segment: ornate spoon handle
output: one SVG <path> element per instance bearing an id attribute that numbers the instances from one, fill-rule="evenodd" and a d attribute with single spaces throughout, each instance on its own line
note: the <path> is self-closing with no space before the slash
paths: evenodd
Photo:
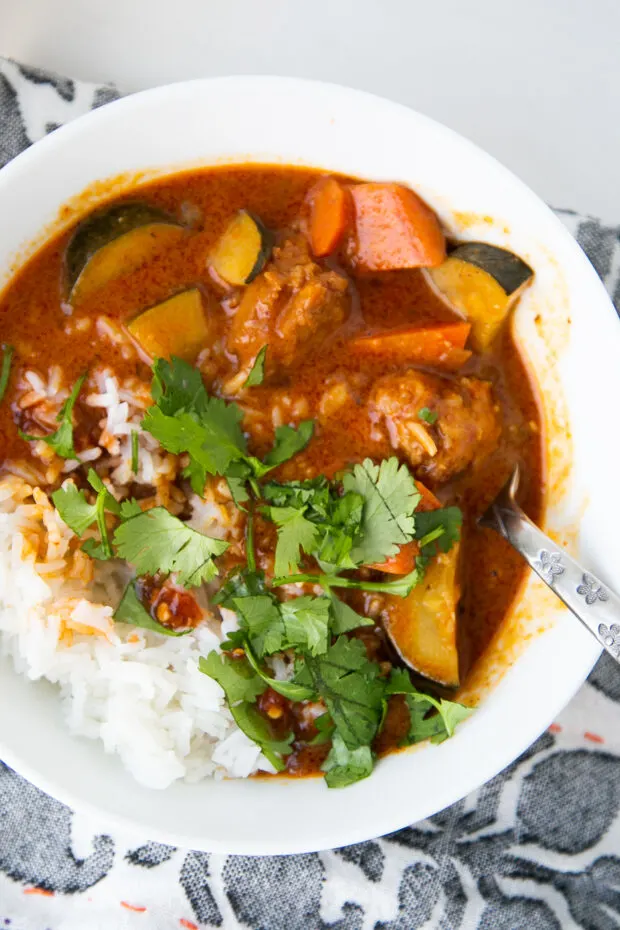
<path id="1" fill-rule="evenodd" d="M 582 567 L 532 523 L 514 500 L 519 480 L 519 473 L 516 467 L 510 480 L 480 520 L 480 524 L 496 530 L 522 555 L 537 574 L 557 595 L 615 660 L 620 663 L 620 597 L 601 583 L 593 574 Z"/>

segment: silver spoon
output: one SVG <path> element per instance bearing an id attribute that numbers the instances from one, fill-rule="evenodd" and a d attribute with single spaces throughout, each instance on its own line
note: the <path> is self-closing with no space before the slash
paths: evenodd
<path id="1" fill-rule="evenodd" d="M 516 465 L 511 477 L 479 521 L 480 525 L 494 529 L 510 542 L 542 580 L 546 583 L 616 661 L 620 663 L 620 597 L 600 582 L 593 574 L 582 567 L 548 537 L 528 518 L 515 501 L 520 475 Z"/>

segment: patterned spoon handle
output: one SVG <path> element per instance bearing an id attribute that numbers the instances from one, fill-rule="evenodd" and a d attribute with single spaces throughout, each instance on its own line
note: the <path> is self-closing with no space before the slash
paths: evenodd
<path id="1" fill-rule="evenodd" d="M 480 525 L 492 528 L 501 534 L 525 559 L 538 576 L 546 583 L 616 661 L 620 664 L 620 597 L 601 583 L 592 573 L 587 571 L 532 523 L 514 500 L 519 481 L 518 467 L 511 478 L 479 521 Z"/>

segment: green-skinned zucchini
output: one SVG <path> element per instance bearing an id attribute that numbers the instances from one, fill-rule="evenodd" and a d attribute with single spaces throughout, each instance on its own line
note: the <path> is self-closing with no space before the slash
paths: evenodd
<path id="1" fill-rule="evenodd" d="M 146 204 L 132 202 L 117 204 L 93 214 L 78 226 L 68 246 L 65 260 L 67 292 L 71 301 L 76 303 L 117 277 L 138 267 L 163 248 L 178 241 L 183 234 L 183 227 L 162 211 Z"/>
<path id="2" fill-rule="evenodd" d="M 460 597 L 459 570 L 459 557 L 460 543 L 455 543 L 448 553 L 440 552 L 427 566 L 423 579 L 403 601 L 394 600 L 387 613 L 386 627 L 392 641 L 406 663 L 424 677 L 448 687 L 457 687 L 459 683 L 459 662 L 457 646 L 457 608 Z"/>
<path id="3" fill-rule="evenodd" d="M 472 242 L 457 246 L 440 266 L 429 271 L 432 281 L 452 306 L 463 314 L 472 324 L 471 343 L 476 351 L 485 351 L 490 347 L 515 301 L 533 277 L 533 271 L 522 259 L 507 250 L 484 243 Z"/>
<path id="4" fill-rule="evenodd" d="M 150 357 L 169 358 L 173 355 L 193 363 L 198 354 L 212 339 L 213 333 L 205 316 L 202 295 L 196 287 L 182 292 L 146 310 L 129 323 L 127 327 L 131 335 Z"/>
<path id="5" fill-rule="evenodd" d="M 219 278 L 230 285 L 239 286 L 251 283 L 262 270 L 270 257 L 274 242 L 273 233 L 265 227 L 259 219 L 245 210 L 240 210 L 227 227 L 210 254 L 208 262 L 211 268 Z"/>

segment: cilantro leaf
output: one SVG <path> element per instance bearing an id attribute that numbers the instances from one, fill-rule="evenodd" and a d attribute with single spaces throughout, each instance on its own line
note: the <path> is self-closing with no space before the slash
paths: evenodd
<path id="1" fill-rule="evenodd" d="M 363 626 L 374 626 L 374 621 L 367 617 L 360 615 L 347 604 L 330 591 L 332 622 L 331 626 L 333 634 L 338 635 Z"/>
<path id="2" fill-rule="evenodd" d="M 290 732 L 284 740 L 275 738 L 270 724 L 258 711 L 254 705 L 257 696 L 263 692 L 267 686 L 246 659 L 234 659 L 212 652 L 205 658 L 201 657 L 199 661 L 200 671 L 217 681 L 224 691 L 229 708 L 238 727 L 252 740 L 258 744 L 261 750 L 278 771 L 282 771 L 285 767 L 281 757 L 290 753 L 294 734 Z"/>
<path id="3" fill-rule="evenodd" d="M 330 601 L 325 597 L 304 596 L 279 603 L 269 592 L 262 594 L 232 598 L 232 608 L 239 616 L 242 628 L 247 633 L 252 649 L 259 658 L 289 648 L 296 648 L 314 656 L 325 652 L 328 645 Z"/>
<path id="4" fill-rule="evenodd" d="M 277 427 L 275 431 L 275 444 L 265 458 L 264 463 L 264 470 L 268 471 L 287 461 L 307 446 L 314 434 L 314 420 L 305 420 L 300 423 L 298 428 L 294 428 L 287 425 Z"/>
<path id="5" fill-rule="evenodd" d="M 121 512 L 121 507 L 110 493 L 101 479 L 94 470 L 90 469 L 88 473 L 88 481 L 97 494 L 95 504 L 89 504 L 84 491 L 79 491 L 73 483 L 59 489 L 52 494 L 53 503 L 62 519 L 76 535 L 80 536 L 96 521 L 101 539 L 100 545 L 91 539 L 86 541 L 82 547 L 90 557 L 104 560 L 112 558 L 113 554 L 105 517 L 106 510 L 118 516 Z"/>
<path id="6" fill-rule="evenodd" d="M 191 461 L 184 474 L 189 477 L 194 491 L 202 496 L 207 475 L 225 474 L 231 463 L 245 454 L 246 442 L 240 427 L 243 411 L 235 404 L 227 404 L 221 399 L 207 397 L 201 407 L 199 420 L 196 413 L 179 410 L 173 415 L 166 415 L 160 406 L 149 407 L 141 424 L 166 450 L 175 454 L 188 453 Z"/>
<path id="7" fill-rule="evenodd" d="M 220 474 L 228 477 L 234 501 L 244 501 L 241 479 L 260 478 L 306 446 L 312 436 L 313 421 L 304 421 L 297 429 L 287 426 L 277 427 L 274 447 L 263 462 L 248 454 L 246 440 L 241 427 L 243 412 L 239 406 L 208 394 L 199 371 L 174 356 L 171 361 L 156 358 L 151 392 L 155 404 L 146 413 L 141 425 L 167 450 L 175 454 L 188 453 L 191 462 L 183 474 L 190 479 L 193 491 L 202 496 L 207 475 Z M 244 466 L 240 472 L 233 469 L 240 464 Z"/>
<path id="8" fill-rule="evenodd" d="M 153 379 L 151 391 L 154 402 L 166 416 L 172 416 L 181 410 L 198 412 L 208 396 L 200 372 L 187 362 L 173 355 L 170 361 L 160 358 L 155 359 L 153 366 Z"/>
<path id="9" fill-rule="evenodd" d="M 10 345 L 4 345 L 2 353 L 2 365 L 0 369 L 0 403 L 2 402 L 8 386 L 10 375 L 11 364 L 14 352 L 14 347 Z"/>
<path id="10" fill-rule="evenodd" d="M 263 513 L 271 519 L 278 527 L 278 535 L 275 553 L 275 574 L 281 575 L 293 572 L 298 569 L 302 550 L 308 553 L 312 553 L 318 539 L 319 532 L 315 524 L 309 521 L 305 516 L 305 509 L 296 509 L 292 507 L 265 507 Z"/>
<path id="11" fill-rule="evenodd" d="M 397 553 L 399 545 L 410 541 L 413 537 L 415 525 L 414 512 L 420 497 L 412 476 L 404 464 L 399 466 L 398 458 L 392 457 L 376 465 L 368 458 L 360 465 L 355 465 L 352 472 L 345 475 L 342 482 L 346 491 L 354 491 L 364 497 L 363 530 L 362 538 L 352 550 L 351 557 L 359 565 L 380 562 Z"/>
<path id="12" fill-rule="evenodd" d="M 97 505 L 88 503 L 85 492 L 77 488 L 75 484 L 71 482 L 52 493 L 51 497 L 55 507 L 63 521 L 77 536 L 81 537 L 90 526 L 97 520 Z"/>
<path id="13" fill-rule="evenodd" d="M 252 648 L 259 657 L 283 650 L 286 637 L 283 620 L 276 600 L 269 594 L 232 598 L 233 608 L 239 616 L 242 628 L 247 631 Z"/>
<path id="14" fill-rule="evenodd" d="M 423 547 L 431 543 L 436 542 L 432 555 L 440 550 L 445 553 L 449 551 L 455 543 L 459 541 L 462 522 L 462 512 L 457 506 L 453 506 L 415 514 L 415 535 Z M 442 532 L 430 539 L 431 534 L 435 534 L 439 528 Z"/>
<path id="15" fill-rule="evenodd" d="M 314 723 L 318 734 L 309 741 L 308 745 L 323 745 L 331 740 L 335 729 L 333 721 L 329 713 L 326 712 L 315 719 Z"/>
<path id="16" fill-rule="evenodd" d="M 213 604 L 222 606 L 231 610 L 235 611 L 234 599 L 259 595 L 268 594 L 265 582 L 265 574 L 261 571 L 251 571 L 247 568 L 231 572 L 225 579 L 219 590 L 212 599 Z"/>
<path id="17" fill-rule="evenodd" d="M 130 624 L 137 627 L 143 628 L 169 636 L 177 637 L 190 633 L 191 629 L 179 632 L 169 629 L 154 619 L 146 609 L 137 595 L 134 582 L 130 582 L 126 588 L 119 604 L 113 616 L 116 621 Z"/>
<path id="18" fill-rule="evenodd" d="M 292 701 L 300 701 L 307 700 L 315 696 L 311 688 L 298 684 L 293 681 L 278 680 L 268 675 L 261 667 L 247 640 L 244 645 L 248 661 L 254 670 L 264 683 L 275 691 Z"/>
<path id="19" fill-rule="evenodd" d="M 263 499 L 278 507 L 289 506 L 300 509 L 311 502 L 314 511 L 326 517 L 329 500 L 330 490 L 328 480 L 323 475 L 318 477 L 301 481 L 295 480 L 284 483 L 273 481 L 266 482 L 262 487 L 262 493 Z"/>
<path id="20" fill-rule="evenodd" d="M 212 579 L 218 572 L 212 557 L 220 555 L 229 547 L 227 542 L 209 537 L 194 530 L 162 507 L 156 507 L 126 520 L 115 530 L 114 541 L 119 556 L 134 564 L 137 574 L 176 573 L 178 582 L 185 587 L 195 586 Z"/>
<path id="21" fill-rule="evenodd" d="M 229 705 L 242 701 L 253 703 L 257 697 L 265 691 L 267 686 L 245 658 L 233 658 L 212 650 L 206 657 L 200 657 L 199 662 L 200 671 L 217 681 L 224 691 Z"/>
<path id="22" fill-rule="evenodd" d="M 291 744 L 295 738 L 292 731 L 283 739 L 275 738 L 271 727 L 267 720 L 260 714 L 253 704 L 243 702 L 229 707 L 235 721 L 241 730 L 251 739 L 258 744 L 263 754 L 271 763 L 277 771 L 283 771 L 286 767 L 281 757 L 290 754 L 292 750 Z"/>
<path id="23" fill-rule="evenodd" d="M 410 726 L 406 742 L 415 743 L 430 738 L 435 742 L 440 742 L 453 735 L 456 726 L 472 714 L 473 709 L 458 703 L 419 692 L 411 682 L 408 672 L 403 669 L 393 669 L 386 690 L 386 694 L 404 694 L 410 713 Z M 429 711 L 434 709 L 436 713 L 429 717 Z"/>
<path id="24" fill-rule="evenodd" d="M 324 655 L 315 658 L 307 657 L 305 664 L 296 676 L 296 681 L 314 688 L 326 704 L 335 726 L 347 747 L 351 749 L 370 744 L 377 731 L 382 714 L 385 686 L 384 681 L 380 678 L 378 665 L 368 661 L 363 643 L 358 640 L 340 636 Z"/>
<path id="25" fill-rule="evenodd" d="M 433 425 L 437 421 L 438 417 L 437 413 L 432 411 L 427 407 L 422 407 L 418 412 L 418 418 L 430 425 Z"/>
<path id="26" fill-rule="evenodd" d="M 329 484 L 325 477 L 307 481 L 286 483 L 268 482 L 262 488 L 262 497 L 276 505 L 262 511 L 280 526 L 276 551 L 276 574 L 297 570 L 300 548 L 317 559 L 322 569 L 329 571 L 356 568 L 356 563 L 351 560 L 350 553 L 361 526 L 364 500 L 362 496 L 353 492 L 342 494 L 337 486 Z M 299 538 L 296 542 L 294 529 L 298 526 L 300 530 Z M 284 557 L 277 559 L 279 549 Z"/>
<path id="27" fill-rule="evenodd" d="M 54 433 L 44 436 L 35 436 L 19 431 L 21 438 L 27 441 L 43 441 L 50 446 L 57 455 L 63 458 L 79 460 L 74 448 L 73 427 L 72 415 L 75 403 L 88 373 L 84 373 L 76 382 L 69 396 L 62 405 L 56 419 L 61 425 Z"/>
<path id="28" fill-rule="evenodd" d="M 327 651 L 329 636 L 330 601 L 327 597 L 301 596 L 281 603 L 279 608 L 284 626 L 286 647 L 292 647 L 303 650 L 313 656 L 321 655 Z"/>
<path id="29" fill-rule="evenodd" d="M 264 379 L 265 358 L 267 350 L 267 345 L 264 345 L 259 351 L 256 356 L 251 370 L 243 386 L 245 388 L 261 385 Z"/>
<path id="30" fill-rule="evenodd" d="M 124 501 L 120 504 L 120 515 L 121 519 L 126 520 L 141 514 L 142 510 L 138 501 L 132 498 Z"/>
<path id="31" fill-rule="evenodd" d="M 325 781 L 329 788 L 338 788 L 347 786 L 365 778 L 371 774 L 374 766 L 374 760 L 372 751 L 369 745 L 361 745 L 354 749 L 350 749 L 339 734 L 335 733 L 332 740 L 332 745 L 329 753 L 321 768 L 325 775 Z"/>
<path id="32" fill-rule="evenodd" d="M 227 470 L 225 478 L 234 503 L 239 509 L 244 510 L 243 504 L 249 500 L 249 494 L 247 488 L 247 482 L 252 473 L 249 465 L 244 462 L 238 461 L 231 464 Z"/>

